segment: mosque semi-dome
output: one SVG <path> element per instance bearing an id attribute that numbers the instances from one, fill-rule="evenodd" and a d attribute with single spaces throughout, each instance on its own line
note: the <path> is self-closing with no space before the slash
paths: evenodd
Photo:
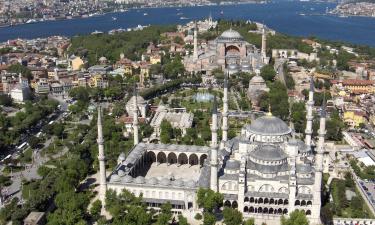
<path id="1" fill-rule="evenodd" d="M 278 147 L 273 145 L 259 145 L 255 150 L 250 153 L 250 156 L 255 159 L 266 161 L 275 161 L 282 160 L 287 158 L 286 154 Z"/>
<path id="2" fill-rule="evenodd" d="M 268 135 L 285 135 L 291 133 L 291 130 L 286 123 L 282 120 L 274 116 L 270 115 L 266 115 L 259 118 L 252 122 L 248 128 L 250 132 L 255 133 L 253 134 Z"/>
<path id="3" fill-rule="evenodd" d="M 250 84 L 263 83 L 265 83 L 265 80 L 259 75 L 254 76 L 250 81 Z"/>

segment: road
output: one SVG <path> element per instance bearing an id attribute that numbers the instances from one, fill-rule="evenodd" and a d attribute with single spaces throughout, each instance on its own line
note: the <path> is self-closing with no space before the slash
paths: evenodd
<path id="1" fill-rule="evenodd" d="M 42 157 L 40 154 L 40 150 L 35 150 L 37 151 L 33 151 L 33 163 L 25 165 L 25 170 L 18 172 L 13 172 L 10 174 L 12 182 L 10 186 L 3 189 L 2 192 L 2 196 L 5 196 L 5 200 L 7 201 L 15 197 L 21 199 L 22 179 L 30 180 L 37 179 L 41 179 L 37 172 L 38 168 L 45 163 L 51 159 L 47 156 Z M 56 121 L 63 119 L 63 112 L 66 112 L 68 108 L 68 104 L 61 98 L 51 97 L 60 102 L 60 110 L 56 111 L 58 115 Z M 69 150 L 64 147 L 63 151 L 56 154 L 51 157 L 53 158 L 57 158 L 65 154 Z M 42 146 L 48 147 L 53 141 L 53 136 L 44 142 Z M 40 130 L 33 132 L 36 133 L 40 132 L 42 128 L 38 129 Z M 13 153 L 14 157 L 16 155 L 14 151 Z M 2 206 L 0 203 L 0 209 Z"/>
<path id="2" fill-rule="evenodd" d="M 62 97 L 54 96 L 50 95 L 49 98 L 54 99 L 58 101 L 61 107 L 57 110 L 55 111 L 56 115 L 56 119 L 53 119 L 56 121 L 61 120 L 63 117 L 63 113 L 67 111 L 68 109 L 68 105 Z M 33 128 L 30 132 L 23 134 L 21 143 L 22 142 L 24 142 L 28 140 L 31 136 L 35 135 L 40 132 L 43 128 L 49 121 L 47 120 L 42 120 L 40 125 L 36 127 L 38 127 L 38 129 Z M 4 159 L 7 155 L 11 154 L 12 156 L 12 158 L 14 158 L 18 157 L 18 153 L 16 147 L 14 149 L 10 150 L 10 151 L 0 155 L 0 160 Z M 0 172 L 3 168 L 3 165 L 0 165 Z"/>

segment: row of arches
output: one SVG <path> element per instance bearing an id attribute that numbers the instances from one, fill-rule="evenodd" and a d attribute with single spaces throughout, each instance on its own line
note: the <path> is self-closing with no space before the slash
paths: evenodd
<path id="1" fill-rule="evenodd" d="M 166 153 L 162 152 L 160 152 L 156 155 L 153 151 L 149 151 L 147 154 L 149 159 L 151 163 L 156 162 L 161 164 L 163 163 L 174 164 L 178 164 L 182 165 L 186 164 L 195 165 L 199 165 L 203 166 L 204 163 L 207 158 L 207 154 L 202 154 L 199 158 L 198 155 L 193 153 L 193 154 L 188 155 L 184 153 L 181 153 L 177 155 L 173 152 L 171 152 L 167 155 Z"/>
<path id="2" fill-rule="evenodd" d="M 312 201 L 308 200 L 309 201 L 301 200 L 303 201 L 297 200 L 295 202 L 295 206 L 311 206 L 312 205 Z"/>
<path id="3" fill-rule="evenodd" d="M 288 199 L 279 199 L 267 198 L 263 198 L 245 197 L 244 200 L 244 202 L 246 202 L 258 204 L 266 204 L 283 205 L 288 205 L 289 203 Z"/>
<path id="4" fill-rule="evenodd" d="M 249 206 L 251 207 L 245 206 L 244 208 L 244 212 L 247 213 L 253 213 L 270 214 L 287 214 L 288 212 L 288 211 L 285 207 L 284 209 L 280 208 L 277 209 L 264 207 L 265 208 L 259 207 L 255 207 Z"/>

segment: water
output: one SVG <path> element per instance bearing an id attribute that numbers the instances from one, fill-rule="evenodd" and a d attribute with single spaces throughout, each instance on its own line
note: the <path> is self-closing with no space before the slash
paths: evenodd
<path id="1" fill-rule="evenodd" d="M 165 8 L 132 10 L 122 13 L 112 13 L 97 17 L 73 19 L 71 20 L 51 21 L 32 24 L 27 24 L 4 28 L 0 28 L 0 41 L 4 41 L 17 38 L 30 38 L 45 37 L 55 35 L 73 36 L 79 34 L 85 34 L 90 33 L 96 30 L 107 31 L 114 29 L 123 28 L 134 27 L 138 25 L 159 24 L 182 24 L 192 20 L 206 18 L 211 13 L 214 19 L 222 18 L 229 19 L 239 19 L 263 22 L 277 31 L 291 35 L 306 36 L 314 36 L 325 39 L 338 40 L 358 44 L 363 44 L 375 46 L 375 18 L 357 17 L 351 17 L 345 18 L 329 15 L 324 15 L 327 7 L 331 9 L 337 5 L 333 3 L 304 2 L 288 1 L 282 1 L 265 4 L 254 4 L 221 6 L 185 7 L 178 12 L 176 8 Z M 189 18 L 188 20 L 180 20 L 181 16 Z M 219 15 L 222 10 L 224 15 Z M 111 18 L 116 17 L 116 22 Z M 181 11 L 183 15 L 177 15 Z M 147 12 L 147 16 L 142 15 Z"/>

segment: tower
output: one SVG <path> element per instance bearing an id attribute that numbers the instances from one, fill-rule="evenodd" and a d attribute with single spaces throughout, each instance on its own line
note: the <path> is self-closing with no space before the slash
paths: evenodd
<path id="1" fill-rule="evenodd" d="M 224 79 L 224 86 L 223 103 L 223 116 L 222 133 L 222 143 L 225 144 L 228 140 L 228 75 L 229 77 L 228 71 Z"/>
<path id="2" fill-rule="evenodd" d="M 262 41 L 261 52 L 263 59 L 266 58 L 266 31 L 264 27 L 262 29 Z"/>
<path id="3" fill-rule="evenodd" d="M 98 111 L 98 117 L 97 121 L 98 131 L 98 137 L 97 141 L 98 145 L 98 149 L 99 173 L 99 199 L 102 203 L 103 207 L 105 203 L 105 198 L 107 186 L 106 181 L 105 161 L 104 146 L 103 132 L 102 125 L 102 110 L 100 105 L 99 104 Z"/>
<path id="4" fill-rule="evenodd" d="M 134 103 L 133 116 L 133 128 L 134 146 L 138 144 L 139 142 L 139 136 L 138 119 L 138 110 L 137 95 L 136 86 L 134 86 L 134 95 L 133 99 Z"/>
<path id="5" fill-rule="evenodd" d="M 218 158 L 218 152 L 217 134 L 218 126 L 217 124 L 218 120 L 217 113 L 217 108 L 216 95 L 214 98 L 212 114 L 212 123 L 211 130 L 212 134 L 211 147 L 211 180 L 210 184 L 211 190 L 212 190 L 216 192 L 218 191 L 218 168 L 217 170 L 218 161 L 217 156 Z"/>
<path id="6" fill-rule="evenodd" d="M 197 41 L 198 35 L 198 31 L 197 22 L 195 22 L 194 31 L 194 46 L 193 59 L 194 61 L 198 60 L 198 39 Z"/>
<path id="7" fill-rule="evenodd" d="M 306 118 L 307 120 L 305 132 L 305 144 L 310 147 L 311 147 L 311 137 L 313 132 L 312 128 L 313 116 L 314 96 L 314 85 L 313 76 L 311 76 L 310 83 L 309 97 L 308 101 L 306 105 L 307 113 Z"/>
<path id="8" fill-rule="evenodd" d="M 315 224 L 321 224 L 320 219 L 321 197 L 322 174 L 323 166 L 323 160 L 324 148 L 326 129 L 326 110 L 325 95 L 322 103 L 320 121 L 320 125 L 318 133 L 318 143 L 316 148 L 315 165 L 315 177 L 313 191 L 313 203 L 312 218 L 312 222 Z"/>

